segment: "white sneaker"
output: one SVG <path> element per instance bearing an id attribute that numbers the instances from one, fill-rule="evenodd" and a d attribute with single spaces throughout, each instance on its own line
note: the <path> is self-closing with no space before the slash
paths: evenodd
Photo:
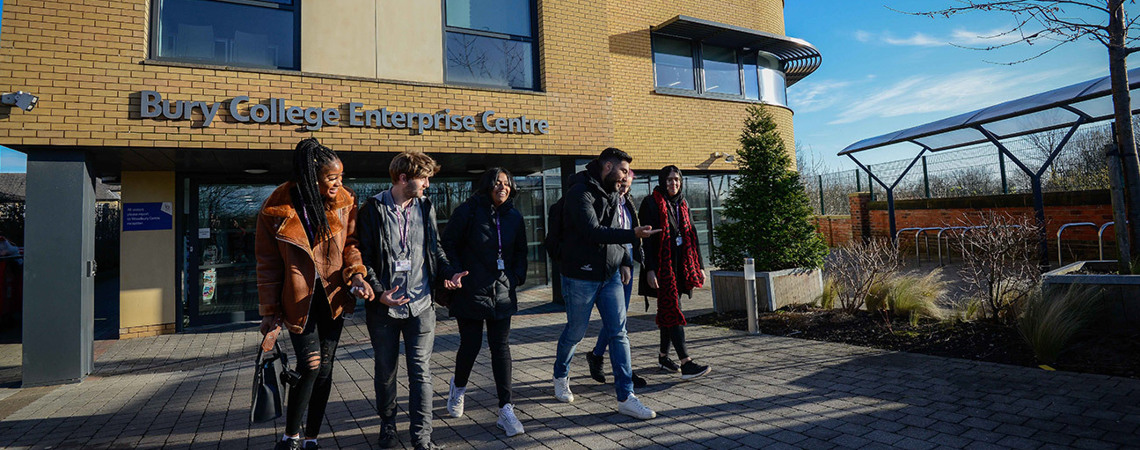
<path id="1" fill-rule="evenodd" d="M 568 403 L 574 401 L 574 396 L 570 389 L 568 376 L 563 378 L 554 378 L 554 386 L 555 396 L 559 401 Z"/>
<path id="2" fill-rule="evenodd" d="M 447 403 L 447 410 L 450 416 L 454 418 L 459 418 L 463 416 L 464 412 L 464 396 L 466 388 L 464 387 L 456 387 L 454 383 L 454 376 L 449 383 L 449 395 Z"/>
<path id="3" fill-rule="evenodd" d="M 635 395 L 631 393 L 625 402 L 619 402 L 618 412 L 639 419 L 644 420 L 651 419 L 656 417 L 656 413 L 652 410 L 640 402 L 640 401 Z"/>
<path id="4" fill-rule="evenodd" d="M 501 429 L 505 431 L 507 436 L 510 437 L 520 434 L 524 434 L 525 431 L 521 423 L 517 418 L 513 410 L 513 405 L 508 403 L 501 408 L 499 413 L 499 417 L 497 421 L 497 426 Z"/>

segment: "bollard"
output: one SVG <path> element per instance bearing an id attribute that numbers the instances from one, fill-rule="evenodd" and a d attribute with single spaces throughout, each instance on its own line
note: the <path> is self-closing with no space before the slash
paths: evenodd
<path id="1" fill-rule="evenodd" d="M 756 279 L 754 258 L 744 258 L 744 276 L 746 288 L 746 308 L 748 333 L 754 335 L 759 334 L 758 323 L 758 311 L 755 281 Z"/>

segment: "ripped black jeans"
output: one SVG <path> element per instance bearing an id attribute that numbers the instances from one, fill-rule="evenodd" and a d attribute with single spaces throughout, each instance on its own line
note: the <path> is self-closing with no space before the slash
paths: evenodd
<path id="1" fill-rule="evenodd" d="M 307 409 L 308 414 L 306 423 L 305 436 L 314 438 L 318 436 L 331 389 L 331 377 L 335 353 L 341 334 L 344 322 L 343 316 L 334 320 L 322 283 L 318 280 L 314 292 L 306 325 L 302 333 L 298 334 L 290 333 L 290 338 L 296 354 L 297 370 L 301 376 L 299 383 L 288 391 L 285 434 L 294 435 L 299 433 L 302 418 Z"/>

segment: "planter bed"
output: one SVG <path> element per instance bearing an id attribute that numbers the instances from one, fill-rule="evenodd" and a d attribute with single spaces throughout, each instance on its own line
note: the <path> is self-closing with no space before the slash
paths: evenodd
<path id="1" fill-rule="evenodd" d="M 761 314 L 759 322 L 761 333 L 821 341 L 835 342 L 898 351 L 1033 367 L 1038 367 L 1031 350 L 1014 328 L 984 321 L 960 322 L 926 320 L 913 327 L 904 320 L 894 320 L 890 328 L 886 327 L 881 317 L 865 311 L 849 314 L 840 311 L 800 306 Z M 1096 334 L 1089 333 L 1077 337 L 1052 367 L 1059 370 L 1140 378 L 1140 336 Z M 744 331 L 747 326 L 744 313 L 714 313 L 689 318 L 689 323 L 724 327 Z"/>

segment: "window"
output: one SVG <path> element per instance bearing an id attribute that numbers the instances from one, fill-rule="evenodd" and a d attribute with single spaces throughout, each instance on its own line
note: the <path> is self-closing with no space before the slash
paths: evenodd
<path id="1" fill-rule="evenodd" d="M 655 81 L 658 92 L 685 95 L 694 95 L 721 98 L 736 98 L 786 106 L 786 85 L 779 59 L 769 53 L 746 49 L 737 49 L 700 44 L 688 39 L 654 34 L 652 40 Z"/>
<path id="2" fill-rule="evenodd" d="M 515 89 L 538 90 L 537 77 L 535 35 L 535 13 L 534 0 L 445 0 L 445 42 L 446 78 L 447 83 L 477 85 Z"/>
<path id="3" fill-rule="evenodd" d="M 298 0 L 156 0 L 152 23 L 155 40 L 152 50 L 153 57 L 157 59 L 238 66 L 299 70 L 300 20 Z"/>

